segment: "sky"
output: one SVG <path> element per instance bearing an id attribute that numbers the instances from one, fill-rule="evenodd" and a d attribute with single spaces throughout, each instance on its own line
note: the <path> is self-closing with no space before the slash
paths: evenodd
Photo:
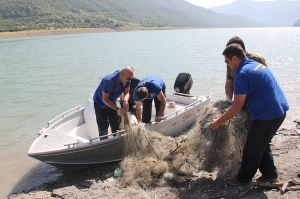
<path id="1" fill-rule="evenodd" d="M 186 1 L 198 6 L 200 6 L 206 8 L 211 8 L 211 7 L 223 5 L 231 3 L 235 1 L 236 0 L 186 0 Z M 254 0 L 257 1 L 275 1 L 273 0 Z"/>

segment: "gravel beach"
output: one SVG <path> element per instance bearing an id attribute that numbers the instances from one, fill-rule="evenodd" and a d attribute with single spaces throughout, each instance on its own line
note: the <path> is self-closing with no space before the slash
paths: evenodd
<path id="1" fill-rule="evenodd" d="M 203 198 L 264 198 L 280 199 L 282 198 L 295 199 L 300 197 L 300 185 L 296 185 L 288 187 L 285 192 L 281 195 L 279 188 L 257 187 L 246 187 L 242 186 L 238 187 L 233 187 L 226 185 L 224 179 L 228 176 L 236 174 L 240 165 L 235 165 L 224 174 L 221 175 L 216 172 L 211 173 L 205 172 L 199 172 L 195 174 L 198 177 L 193 177 L 188 181 L 178 184 L 172 184 L 167 186 L 150 188 L 124 187 L 120 186 L 119 178 L 114 178 L 113 174 L 116 168 L 119 168 L 119 162 L 107 164 L 73 170 L 61 170 L 62 174 L 57 180 L 43 184 L 37 187 L 32 187 L 29 192 L 15 193 L 7 198 L 11 199 L 54 198 L 111 198 L 115 199 L 122 198 Z M 272 141 L 272 148 L 275 161 L 281 181 L 294 180 L 295 183 L 300 182 L 300 157 L 299 153 L 300 147 L 300 128 L 298 120 L 295 120 L 295 127 L 288 129 L 280 128 Z M 261 175 L 258 171 L 255 177 Z"/>

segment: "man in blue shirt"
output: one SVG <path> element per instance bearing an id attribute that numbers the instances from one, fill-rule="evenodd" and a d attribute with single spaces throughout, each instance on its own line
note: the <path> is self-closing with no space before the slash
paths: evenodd
<path id="1" fill-rule="evenodd" d="M 118 97 L 123 93 L 124 97 L 123 106 L 124 110 L 128 110 L 128 104 L 130 83 L 132 78 L 133 78 L 134 72 L 132 67 L 126 66 L 120 71 L 118 70 L 105 76 L 101 81 L 99 85 L 94 94 L 94 105 L 97 123 L 98 124 L 99 136 L 108 135 L 108 127 L 110 124 L 112 133 L 114 133 L 119 130 L 120 120 L 118 115 L 121 115 L 122 111 L 119 107 L 117 107 L 115 103 Z M 104 137 L 100 139 L 107 139 L 107 137 Z"/>
<path id="2" fill-rule="evenodd" d="M 237 175 L 238 176 L 230 177 L 225 180 L 227 184 L 235 186 L 248 185 L 256 173 L 258 168 L 262 175 L 255 180 L 258 182 L 267 182 L 274 183 L 279 182 L 277 170 L 274 164 L 273 157 L 269 144 L 276 132 L 283 122 L 286 115 L 286 111 L 290 108 L 284 94 L 278 83 L 268 67 L 246 57 L 245 52 L 239 44 L 229 44 L 223 52 L 226 64 L 235 71 L 236 75 L 234 83 L 234 101 L 232 106 L 219 118 L 212 121 L 210 128 L 214 130 L 218 129 L 222 124 L 236 115 L 242 108 L 245 102 L 251 114 L 251 126 L 248 132 L 247 139 L 243 151 L 241 167 Z"/>
<path id="3" fill-rule="evenodd" d="M 226 46 L 227 46 L 234 43 L 241 45 L 241 46 L 245 52 L 247 57 L 264 65 L 267 66 L 267 64 L 264 58 L 258 54 L 247 51 L 245 45 L 243 41 L 240 37 L 234 36 L 227 42 Z M 231 101 L 232 101 L 233 94 L 233 90 L 234 80 L 236 76 L 235 71 L 233 71 L 228 65 L 227 67 L 226 77 L 225 86 L 225 90 L 226 98 Z"/>
<path id="4" fill-rule="evenodd" d="M 157 76 L 148 76 L 144 78 L 143 78 L 136 87 L 133 94 L 133 100 L 135 101 L 136 107 L 136 114 L 138 122 L 144 121 L 143 122 L 148 124 L 151 120 L 152 106 L 153 98 L 155 103 L 156 113 L 155 122 L 160 122 L 162 118 L 165 109 L 166 103 L 165 91 L 166 87 L 165 84 L 162 79 Z M 142 111 L 141 110 L 141 103 L 143 103 L 143 111 Z M 142 112 L 142 118 L 141 120 L 141 112 Z"/>

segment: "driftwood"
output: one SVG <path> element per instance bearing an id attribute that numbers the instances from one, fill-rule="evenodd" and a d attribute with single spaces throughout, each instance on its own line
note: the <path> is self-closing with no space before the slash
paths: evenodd
<path id="1" fill-rule="evenodd" d="M 289 181 L 286 181 L 280 189 L 280 193 L 283 194 L 288 186 L 290 184 L 294 181 L 290 180 L 287 180 Z"/>
<path id="2" fill-rule="evenodd" d="M 290 187 L 294 185 L 300 185 L 300 183 L 298 181 L 288 180 L 286 182 L 282 183 L 271 183 L 255 182 L 250 182 L 250 188 L 249 188 L 245 191 L 240 194 L 239 197 L 241 197 L 251 190 L 254 187 L 261 187 L 274 188 L 278 188 L 280 189 L 280 193 L 282 194 L 286 191 L 287 187 Z"/>
<path id="3" fill-rule="evenodd" d="M 259 182 L 250 182 L 250 186 L 262 187 L 273 188 L 279 188 L 283 186 L 285 184 L 283 183 L 275 183 Z"/>
<path id="4" fill-rule="evenodd" d="M 288 187 L 290 187 L 294 185 L 300 185 L 300 182 L 296 180 L 290 180 L 286 181 L 280 189 L 280 193 L 283 194 L 287 188 Z"/>

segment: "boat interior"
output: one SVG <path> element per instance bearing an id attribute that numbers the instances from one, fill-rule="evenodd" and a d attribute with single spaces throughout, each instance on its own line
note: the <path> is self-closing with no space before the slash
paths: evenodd
<path id="1" fill-rule="evenodd" d="M 70 148 L 88 144 L 99 140 L 98 128 L 97 126 L 93 103 L 92 99 L 88 101 L 84 108 L 79 106 L 69 110 L 63 113 L 56 117 L 48 123 L 48 127 L 43 129 L 38 133 L 42 135 L 38 142 L 36 142 L 32 148 L 31 152 L 44 151 L 51 149 L 52 150 L 58 150 L 66 148 Z M 199 101 L 198 97 L 185 97 L 169 94 L 171 95 L 167 95 L 167 105 L 165 109 L 164 118 L 162 119 L 167 120 L 179 114 L 192 104 Z M 152 114 L 152 119 L 154 120 L 156 112 L 153 103 Z M 138 123 L 134 115 L 132 115 L 131 123 Z M 112 133 L 109 127 L 109 138 L 116 138 L 112 135 L 117 133 Z M 120 131 L 119 134 L 123 134 Z"/>

